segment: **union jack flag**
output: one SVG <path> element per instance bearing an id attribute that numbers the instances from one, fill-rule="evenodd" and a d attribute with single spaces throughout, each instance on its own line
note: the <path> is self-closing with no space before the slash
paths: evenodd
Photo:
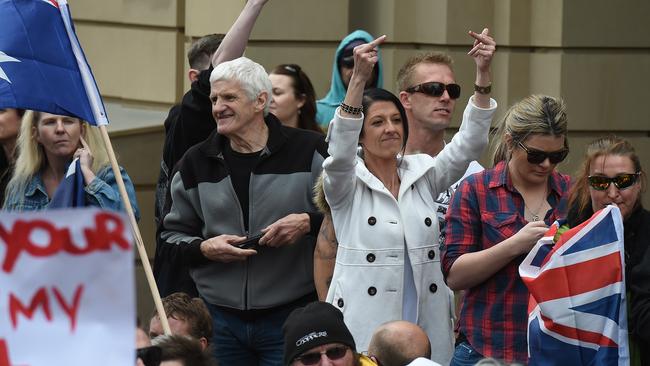
<path id="1" fill-rule="evenodd" d="M 624 254 L 623 225 L 620 210 L 614 206 L 609 206 L 597 212 L 587 221 L 561 235 L 556 244 L 553 240 L 560 224 L 556 222 L 538 242 L 519 267 L 519 272 L 530 293 L 528 311 L 528 343 L 529 365 L 629 365 L 629 358 L 624 270 Z"/>

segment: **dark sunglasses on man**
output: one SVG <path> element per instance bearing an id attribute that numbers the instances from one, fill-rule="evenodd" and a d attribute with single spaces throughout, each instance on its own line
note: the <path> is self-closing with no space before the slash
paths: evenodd
<path id="1" fill-rule="evenodd" d="M 567 156 L 570 150 L 564 149 L 552 152 L 547 152 L 526 147 L 522 142 L 518 142 L 518 144 L 527 154 L 527 161 L 532 164 L 540 164 L 548 158 L 551 164 L 557 164 L 563 161 Z"/>
<path id="2" fill-rule="evenodd" d="M 588 177 L 589 184 L 594 190 L 603 191 L 608 189 L 612 182 L 619 190 L 623 190 L 628 188 L 635 184 L 637 180 L 640 175 L 640 171 L 636 173 L 625 173 L 619 174 L 614 177 L 610 177 L 599 175 L 593 175 Z"/>
<path id="3" fill-rule="evenodd" d="M 436 97 L 441 97 L 446 89 L 451 99 L 458 99 L 461 93 L 461 89 L 460 85 L 456 84 L 446 84 L 438 82 L 428 82 L 409 87 L 405 91 L 409 93 L 413 93 L 418 92 L 428 95 Z"/>
<path id="4" fill-rule="evenodd" d="M 349 347 L 340 345 L 342 346 L 335 346 L 327 349 L 327 350 L 319 352 L 312 352 L 306 353 L 300 356 L 295 358 L 295 361 L 300 361 L 304 365 L 314 365 L 318 363 L 321 359 L 322 355 L 324 355 L 331 360 L 336 360 L 340 359 L 344 357 Z"/>

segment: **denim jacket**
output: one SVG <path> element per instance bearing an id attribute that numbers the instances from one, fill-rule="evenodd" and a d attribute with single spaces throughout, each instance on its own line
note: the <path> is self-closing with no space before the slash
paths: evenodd
<path id="1" fill-rule="evenodd" d="M 99 170 L 90 184 L 85 186 L 86 198 L 88 205 L 116 211 L 123 211 L 124 207 L 120 196 L 115 176 L 110 165 L 107 165 Z M 11 193 L 6 199 L 4 206 L 4 210 L 17 211 L 30 211 L 47 209 L 52 199 L 48 196 L 40 171 L 28 182 L 23 195 Z M 127 193 L 129 197 L 136 219 L 139 220 L 140 214 L 135 195 L 135 191 L 129 176 L 121 166 L 120 171 L 122 175 Z"/>

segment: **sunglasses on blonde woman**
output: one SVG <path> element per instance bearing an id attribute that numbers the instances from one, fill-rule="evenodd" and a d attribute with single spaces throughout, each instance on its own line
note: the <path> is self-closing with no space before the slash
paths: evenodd
<path id="1" fill-rule="evenodd" d="M 328 349 L 324 351 L 318 352 L 307 353 L 300 356 L 295 359 L 305 365 L 315 365 L 321 360 L 321 356 L 324 355 L 331 360 L 336 360 L 340 359 L 344 357 L 349 347 L 343 346 L 336 346 Z"/>
<path id="2" fill-rule="evenodd" d="M 518 142 L 518 144 L 527 154 L 527 161 L 532 164 L 540 164 L 548 158 L 551 164 L 557 164 L 563 161 L 567 156 L 569 152 L 569 149 L 564 149 L 553 152 L 547 152 L 539 150 L 532 149 L 525 146 L 522 142 Z"/>
<path id="3" fill-rule="evenodd" d="M 614 177 L 610 177 L 598 175 L 593 175 L 588 177 L 589 184 L 594 190 L 603 191 L 608 189 L 612 182 L 619 190 L 623 190 L 628 188 L 635 184 L 640 174 L 639 172 L 635 173 L 627 173 L 619 174 Z"/>

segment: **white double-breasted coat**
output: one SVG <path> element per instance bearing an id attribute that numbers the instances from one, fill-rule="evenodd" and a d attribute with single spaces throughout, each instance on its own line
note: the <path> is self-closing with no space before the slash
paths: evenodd
<path id="1" fill-rule="evenodd" d="M 342 118 L 337 110 L 329 132 L 329 156 L 324 163 L 324 192 L 332 212 L 332 218 L 339 244 L 334 272 L 326 300 L 344 312 L 344 319 L 354 337 L 358 351 L 366 351 L 374 328 L 385 322 L 402 318 L 405 253 L 409 255 L 417 297 L 417 323 L 428 333 L 432 346 L 432 359 L 441 364 L 449 364 L 453 350 L 453 292 L 445 285 L 441 271 L 435 197 L 463 176 L 470 162 L 479 158 L 488 142 L 488 131 L 497 105 L 493 99 L 489 110 L 476 107 L 471 100 L 464 112 L 460 130 L 435 159 L 426 154 L 408 155 L 399 158 L 398 171 L 401 182 L 397 201 L 382 183 L 366 167 L 363 161 L 356 153 L 363 118 Z"/>

